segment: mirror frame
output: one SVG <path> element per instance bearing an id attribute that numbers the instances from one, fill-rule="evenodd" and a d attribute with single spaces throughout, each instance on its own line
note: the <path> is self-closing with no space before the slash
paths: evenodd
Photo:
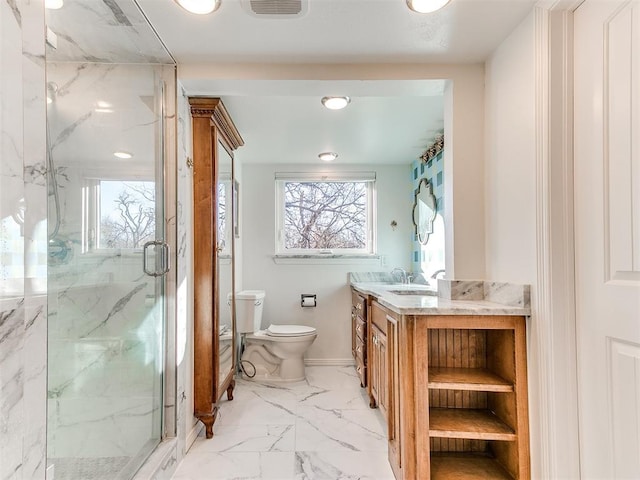
<path id="1" fill-rule="evenodd" d="M 437 212 L 437 203 L 432 191 L 432 184 L 426 178 L 422 178 L 419 183 L 418 187 L 414 193 L 414 203 L 412 213 L 412 218 L 415 229 L 415 234 L 417 239 L 420 244 L 425 245 L 428 243 L 429 237 L 433 232 L 433 225 Z M 421 205 L 428 207 L 431 211 L 422 212 Z"/>

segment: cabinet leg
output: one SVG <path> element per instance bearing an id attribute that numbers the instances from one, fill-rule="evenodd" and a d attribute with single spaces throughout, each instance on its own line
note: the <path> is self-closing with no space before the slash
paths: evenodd
<path id="1" fill-rule="evenodd" d="M 369 398 L 370 398 L 370 402 L 369 405 L 372 409 L 377 407 L 376 401 L 375 401 L 374 397 L 370 395 Z"/>
<path id="2" fill-rule="evenodd" d="M 232 401 L 234 397 L 233 396 L 233 391 L 235 387 L 235 379 L 232 379 L 227 389 L 227 399 L 230 401 Z"/>
<path id="3" fill-rule="evenodd" d="M 205 430 L 206 438 L 209 439 L 213 437 L 213 427 L 217 414 L 217 407 L 214 407 L 213 412 L 204 414 L 196 414 L 196 416 L 205 426 Z"/>

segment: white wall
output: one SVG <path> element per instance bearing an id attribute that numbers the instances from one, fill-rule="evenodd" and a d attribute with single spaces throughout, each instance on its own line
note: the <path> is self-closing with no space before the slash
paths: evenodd
<path id="1" fill-rule="evenodd" d="M 536 297 L 537 276 L 536 153 L 537 149 L 536 120 L 536 67 L 535 18 L 532 12 L 493 53 L 486 64 L 485 171 L 485 186 L 486 278 L 495 281 L 531 284 L 532 296 Z M 540 371 L 539 351 L 547 351 L 539 345 L 543 340 L 535 308 L 531 320 L 527 325 L 528 343 L 529 405 L 532 478 L 548 478 L 543 469 L 544 444 L 548 442 L 545 432 L 554 425 L 544 425 L 541 411 L 544 400 L 539 393 L 543 388 Z"/>
<path id="2" fill-rule="evenodd" d="M 445 185 L 447 201 L 445 207 L 446 247 L 446 269 L 448 278 L 470 279 L 483 278 L 485 273 L 484 190 L 483 176 L 484 156 L 484 64 L 244 64 L 198 64 L 179 64 L 178 77 L 196 85 L 201 81 L 215 79 L 241 80 L 399 80 L 446 79 L 450 81 L 445 96 Z M 210 90 L 189 92 L 194 95 L 200 94 L 211 95 Z"/>
<path id="3" fill-rule="evenodd" d="M 534 21 L 531 13 L 492 55 L 486 64 L 486 115 L 485 119 L 486 147 L 484 180 L 485 186 L 486 278 L 496 281 L 536 284 L 536 204 L 535 187 L 536 177 L 535 92 Z"/>
<path id="4" fill-rule="evenodd" d="M 242 289 L 261 289 L 266 291 L 263 318 L 263 329 L 272 323 L 309 325 L 318 328 L 318 337 L 307 353 L 307 358 L 324 361 L 351 361 L 350 293 L 347 274 L 351 271 L 387 271 L 396 266 L 411 268 L 412 228 L 411 218 L 412 198 L 410 166 L 377 166 L 358 170 L 376 171 L 378 253 L 386 257 L 387 266 L 382 267 L 379 261 L 365 260 L 350 264 L 311 264 L 302 260 L 297 264 L 275 264 L 273 257 L 275 250 L 275 171 L 288 172 L 313 171 L 313 167 L 302 165 L 268 165 L 244 164 L 240 181 L 240 223 L 241 233 L 240 244 L 243 254 Z M 300 297 L 302 293 L 317 294 L 318 307 L 314 308 L 300 308 Z M 331 169 L 338 170 L 355 171 L 354 166 L 342 167 L 337 165 Z M 389 224 L 395 219 L 398 224 L 394 231 Z"/>

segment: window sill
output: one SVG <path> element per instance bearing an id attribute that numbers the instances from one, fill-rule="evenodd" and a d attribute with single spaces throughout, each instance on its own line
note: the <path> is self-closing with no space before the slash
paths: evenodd
<path id="1" fill-rule="evenodd" d="M 277 254 L 272 257 L 275 264 L 350 264 L 380 266 L 380 255 L 372 254 Z"/>

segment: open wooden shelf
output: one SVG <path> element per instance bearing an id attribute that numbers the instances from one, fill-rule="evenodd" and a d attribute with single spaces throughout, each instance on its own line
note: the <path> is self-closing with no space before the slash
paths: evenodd
<path id="1" fill-rule="evenodd" d="M 431 460 L 431 480 L 513 480 L 513 478 L 499 465 L 495 459 L 486 456 L 453 454 L 455 455 L 432 455 Z"/>
<path id="2" fill-rule="evenodd" d="M 487 440 L 516 441 L 516 435 L 513 429 L 503 422 L 496 416 L 488 410 L 483 410 L 456 408 L 429 408 L 429 437 L 444 438 Z"/>
<path id="3" fill-rule="evenodd" d="M 513 384 L 505 380 L 499 376 L 486 369 L 478 368 L 453 368 L 431 367 L 428 371 L 428 387 L 431 389 L 446 389 L 472 391 L 499 392 L 514 392 Z"/>

